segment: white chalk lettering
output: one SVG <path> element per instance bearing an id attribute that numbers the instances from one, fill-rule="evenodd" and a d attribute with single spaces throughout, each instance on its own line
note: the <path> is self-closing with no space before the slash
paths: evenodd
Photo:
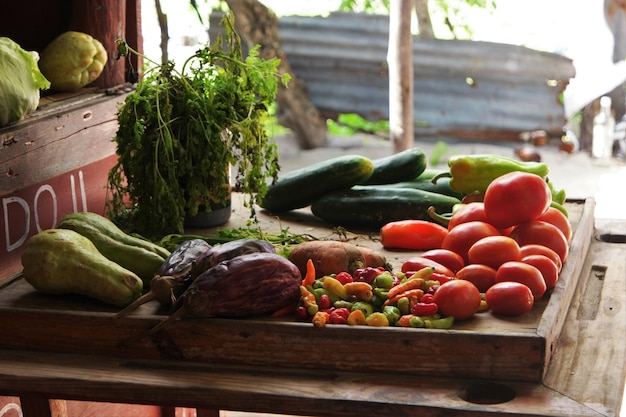
<path id="1" fill-rule="evenodd" d="M 34 211 L 35 225 L 38 233 L 45 229 L 41 227 L 39 214 L 38 203 L 39 198 L 42 193 L 47 191 L 51 195 L 52 199 L 52 221 L 50 226 L 45 228 L 54 227 L 57 222 L 57 215 L 58 209 L 57 202 L 57 198 L 53 188 L 50 185 L 47 184 L 40 186 L 35 195 L 33 206 L 34 206 Z"/>
<path id="2" fill-rule="evenodd" d="M 7 252 L 10 252 L 21 246 L 26 240 L 30 231 L 30 208 L 25 200 L 19 197 L 8 197 L 3 199 L 4 224 L 5 226 L 5 240 Z M 8 206 L 12 203 L 18 204 L 23 209 L 25 216 L 24 232 L 20 238 L 14 243 L 12 243 L 9 231 L 9 221 Z"/>

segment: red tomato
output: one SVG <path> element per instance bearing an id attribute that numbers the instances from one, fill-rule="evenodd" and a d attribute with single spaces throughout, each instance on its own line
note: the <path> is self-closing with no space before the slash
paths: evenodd
<path id="1" fill-rule="evenodd" d="M 381 229 L 380 236 L 381 242 L 384 248 L 406 249 L 417 250 L 426 250 L 440 247 L 443 238 L 447 235 L 448 229 L 438 224 L 429 221 L 421 220 L 400 220 L 385 224 Z"/>
<path id="2" fill-rule="evenodd" d="M 523 258 L 530 255 L 542 255 L 546 256 L 552 260 L 557 266 L 559 273 L 562 267 L 562 263 L 561 259 L 558 254 L 551 249 L 545 246 L 537 244 L 528 244 L 520 247 L 521 253 L 521 257 Z"/>
<path id="3" fill-rule="evenodd" d="M 555 286 L 558 279 L 559 273 L 558 268 L 554 261 L 546 256 L 542 255 L 529 255 L 523 258 L 522 257 L 522 262 L 526 263 L 535 267 L 540 271 L 544 280 L 546 284 L 546 290 L 551 290 Z"/>
<path id="4" fill-rule="evenodd" d="M 402 263 L 401 270 L 403 273 L 414 272 L 418 271 L 426 267 L 434 267 L 436 272 L 452 277 L 454 277 L 454 272 L 445 266 L 431 259 L 425 258 L 419 256 L 408 259 Z"/>
<path id="5" fill-rule="evenodd" d="M 516 282 L 501 282 L 495 284 L 486 291 L 485 296 L 485 301 L 493 313 L 508 316 L 518 316 L 527 313 L 533 306 L 534 302 L 534 298 L 531 291 L 526 285 Z"/>
<path id="6" fill-rule="evenodd" d="M 499 229 L 503 229 L 537 219 L 550 207 L 551 199 L 551 192 L 546 181 L 538 175 L 518 171 L 505 174 L 492 181 L 486 189 L 484 201 L 486 215 L 489 223 Z"/>
<path id="7" fill-rule="evenodd" d="M 496 269 L 502 264 L 508 261 L 517 261 L 521 260 L 521 251 L 517 242 L 512 238 L 505 236 L 487 236 L 474 243 L 468 250 L 468 258 L 470 264 L 483 264 Z"/>
<path id="8" fill-rule="evenodd" d="M 433 260 L 450 269 L 455 273 L 459 270 L 465 265 L 464 261 L 462 257 L 456 253 L 446 249 L 432 249 L 421 254 L 421 257 Z"/>
<path id="9" fill-rule="evenodd" d="M 476 242 L 481 239 L 488 236 L 499 236 L 500 234 L 497 229 L 488 223 L 477 221 L 470 221 L 472 222 L 463 223 L 456 226 L 451 230 L 449 230 L 448 234 L 442 242 L 441 248 L 453 251 L 461 256 L 464 260 L 465 264 L 469 264 L 468 252 L 469 248 Z"/>
<path id="10" fill-rule="evenodd" d="M 547 211 L 542 214 L 537 220 L 545 221 L 546 222 L 552 224 L 561 230 L 568 242 L 571 240 L 573 232 L 571 224 L 569 220 L 565 214 L 559 210 L 553 207 L 549 207 Z"/>
<path id="11" fill-rule="evenodd" d="M 518 226 L 512 231 L 510 236 L 517 241 L 520 246 L 524 246 L 530 244 L 537 244 L 545 246 L 551 249 L 559 255 L 562 263 L 564 263 L 568 255 L 569 247 L 567 240 L 561 231 L 555 226 L 549 223 L 542 221 L 531 221 Z"/>
<path id="12" fill-rule="evenodd" d="M 456 226 L 460 224 L 465 223 L 472 221 L 479 221 L 487 223 L 487 219 L 484 208 L 484 202 L 472 202 L 460 206 L 452 215 L 448 224 L 448 230 L 452 229 Z"/>
<path id="13" fill-rule="evenodd" d="M 529 264 L 518 261 L 512 261 L 502 264 L 497 270 L 495 279 L 496 283 L 509 281 L 510 282 L 518 282 L 527 286 L 531 291 L 535 300 L 540 299 L 545 294 L 547 286 L 539 269 Z"/>
<path id="14" fill-rule="evenodd" d="M 495 284 L 496 269 L 486 265 L 478 264 L 471 264 L 467 265 L 457 272 L 456 278 L 459 279 L 468 281 L 472 283 L 477 287 L 479 291 L 484 293 L 490 287 Z"/>
<path id="15" fill-rule="evenodd" d="M 485 213 L 484 204 L 481 200 L 480 202 L 471 202 L 460 206 L 453 214 L 448 224 L 448 231 L 460 224 L 472 221 L 479 221 L 489 223 Z M 500 234 L 507 235 L 511 232 L 512 228 L 500 229 Z"/>
<path id="16" fill-rule="evenodd" d="M 480 306 L 481 300 L 481 296 L 479 291 L 474 284 L 468 281 L 456 279 L 443 284 L 434 292 L 434 301 L 437 305 L 440 313 L 445 316 L 453 316 L 455 320 L 464 320 L 469 318 L 477 312 Z"/>

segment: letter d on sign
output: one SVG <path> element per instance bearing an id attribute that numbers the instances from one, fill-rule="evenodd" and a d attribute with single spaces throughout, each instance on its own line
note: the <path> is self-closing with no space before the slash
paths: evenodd
<path id="1" fill-rule="evenodd" d="M 10 252 L 21 246 L 26 240 L 30 231 L 30 208 L 25 200 L 19 197 L 9 197 L 7 198 L 3 198 L 3 206 L 5 230 L 5 239 L 7 252 Z M 22 235 L 15 243 L 11 243 L 8 205 L 12 203 L 15 203 L 19 205 L 24 209 L 25 217 L 24 231 Z"/>

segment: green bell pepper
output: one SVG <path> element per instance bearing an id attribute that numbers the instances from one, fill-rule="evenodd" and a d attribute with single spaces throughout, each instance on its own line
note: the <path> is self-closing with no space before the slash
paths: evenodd
<path id="1" fill-rule="evenodd" d="M 435 176 L 431 181 L 436 182 L 439 178 L 450 177 L 450 187 L 456 191 L 466 194 L 481 193 L 485 191 L 490 183 L 495 179 L 507 173 L 517 171 L 532 173 L 538 175 L 543 178 L 546 178 L 549 172 L 549 168 L 547 164 L 540 162 L 525 162 L 502 156 L 489 154 L 477 154 L 473 155 L 456 155 L 449 158 L 448 162 L 449 172 Z"/>

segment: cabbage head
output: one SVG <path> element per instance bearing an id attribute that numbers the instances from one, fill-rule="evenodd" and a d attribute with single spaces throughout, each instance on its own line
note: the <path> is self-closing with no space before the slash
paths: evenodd
<path id="1" fill-rule="evenodd" d="M 21 119 L 26 115 L 35 111 L 39 103 L 40 95 L 40 89 L 46 89 L 50 88 L 50 83 L 40 71 L 37 62 L 39 57 L 37 53 L 24 50 L 21 46 L 9 38 L 0 36 L 0 127 Z"/>

